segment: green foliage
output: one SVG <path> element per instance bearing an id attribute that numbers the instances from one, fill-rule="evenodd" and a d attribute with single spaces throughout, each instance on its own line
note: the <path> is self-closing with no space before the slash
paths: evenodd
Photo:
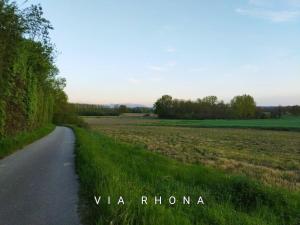
<path id="1" fill-rule="evenodd" d="M 165 118 L 180 119 L 178 118 L 187 119 L 211 119 L 232 118 L 232 114 L 231 110 L 230 105 L 226 104 L 222 101 L 218 101 L 217 96 L 208 96 L 201 99 L 197 99 L 197 101 L 173 99 L 170 95 L 165 95 L 158 99 L 154 105 L 154 112 L 159 115 L 160 118 Z"/>
<path id="2" fill-rule="evenodd" d="M 118 116 L 123 113 L 151 113 L 153 109 L 146 107 L 136 107 L 130 108 L 125 105 L 116 105 L 113 107 L 106 106 L 102 105 L 90 104 L 84 104 L 72 103 L 74 109 L 76 113 L 80 116 Z"/>
<path id="3" fill-rule="evenodd" d="M 73 104 L 65 103 L 61 105 L 60 105 L 59 109 L 54 113 L 53 121 L 55 124 L 64 125 L 69 125 L 71 124 L 76 125 L 80 127 L 87 127 L 87 125 L 82 118 L 78 117 L 78 116 L 75 111 L 74 106 Z"/>
<path id="4" fill-rule="evenodd" d="M 295 105 L 293 106 L 281 107 L 282 112 L 283 111 L 287 114 L 289 114 L 295 116 L 300 116 L 300 107 L 299 105 Z"/>
<path id="5" fill-rule="evenodd" d="M 101 105 L 89 104 L 72 104 L 76 113 L 81 116 L 117 116 L 119 115 L 119 111 L 117 107 L 112 108 L 110 107 L 106 107 Z"/>
<path id="6" fill-rule="evenodd" d="M 256 114 L 256 104 L 253 97 L 249 95 L 243 95 L 239 96 L 235 96 L 231 101 L 231 106 L 233 110 L 233 112 L 236 118 L 248 119 L 249 118 L 254 118 Z"/>
<path id="7" fill-rule="evenodd" d="M 127 113 L 128 111 L 128 109 L 126 105 L 120 105 L 118 109 L 118 110 L 120 114 Z"/>
<path id="8" fill-rule="evenodd" d="M 84 129 L 74 128 L 76 136 L 76 162 L 81 184 L 81 194 L 86 203 L 83 213 L 84 218 L 88 224 L 140 224 L 154 225 L 159 224 L 201 224 L 236 225 L 245 224 L 261 225 L 284 224 L 297 225 L 299 220 L 299 208 L 300 198 L 299 193 L 288 192 L 282 189 L 268 187 L 241 176 L 228 175 L 220 171 L 200 165 L 184 164 L 147 151 L 142 147 L 118 142 L 113 138 L 109 138 L 99 133 L 88 131 Z M 185 195 L 190 195 L 194 201 L 189 207 L 181 203 L 171 206 L 167 203 L 167 198 L 173 194 L 178 200 Z M 163 205 L 154 205 L 153 197 L 157 195 L 163 198 Z M 195 199 L 200 195 L 204 198 L 205 206 L 195 205 Z M 141 195 L 149 196 L 149 205 L 141 205 Z M 93 200 L 95 195 L 101 195 L 103 200 L 98 207 Z M 120 194 L 125 198 L 125 205 L 117 205 L 116 201 Z M 109 205 L 104 201 L 107 196 L 111 196 L 113 204 Z"/>
<path id="9" fill-rule="evenodd" d="M 173 109 L 173 102 L 172 97 L 168 95 L 165 95 L 163 96 L 155 102 L 154 107 L 154 112 L 160 116 L 162 118 L 164 118 L 172 116 L 174 114 Z"/>
<path id="10" fill-rule="evenodd" d="M 66 103 L 67 99 L 63 89 L 65 86 L 65 80 L 56 77 L 58 70 L 54 64 L 55 51 L 49 37 L 49 32 L 52 28 L 49 21 L 44 18 L 42 9 L 40 5 L 34 5 L 23 10 L 19 10 L 16 4 L 1 0 L 0 3 L 0 137 L 16 135 L 20 132 L 32 130 L 52 122 L 53 114 L 56 111 Z"/>
<path id="11" fill-rule="evenodd" d="M 154 103 L 154 111 L 160 118 L 181 119 L 238 119 L 263 118 L 267 118 L 265 111 L 266 109 L 272 117 L 279 117 L 282 115 L 280 113 L 276 112 L 277 108 L 273 107 L 269 108 L 257 108 L 254 100 L 252 96 L 248 95 L 237 96 L 232 99 L 230 104 L 226 104 L 222 101 L 219 101 L 216 96 L 207 96 L 202 99 L 198 99 L 195 101 L 174 99 L 168 95 L 164 95 Z"/>

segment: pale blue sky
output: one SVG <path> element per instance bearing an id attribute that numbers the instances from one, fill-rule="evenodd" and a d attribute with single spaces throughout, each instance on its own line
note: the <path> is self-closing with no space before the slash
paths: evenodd
<path id="1" fill-rule="evenodd" d="M 56 29 L 50 34 L 60 53 L 57 59 L 60 75 L 67 78 L 67 93 L 71 102 L 79 102 L 103 104 L 112 103 L 137 103 L 150 105 L 163 94 L 169 94 L 176 98 L 193 99 L 210 95 L 215 95 L 227 101 L 235 95 L 246 93 L 253 95 L 259 105 L 275 105 L 300 104 L 300 0 L 160 0 L 29 0 L 25 5 L 32 3 L 41 3 L 44 9 L 45 15 Z M 19 4 L 25 1 L 19 0 Z"/>

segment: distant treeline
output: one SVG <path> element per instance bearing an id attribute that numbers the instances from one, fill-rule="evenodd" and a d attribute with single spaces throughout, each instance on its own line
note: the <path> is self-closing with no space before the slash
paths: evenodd
<path id="1" fill-rule="evenodd" d="M 147 114 L 152 112 L 152 109 L 147 107 L 128 107 L 125 105 L 116 105 L 112 107 L 102 105 L 90 104 L 81 104 L 73 103 L 72 105 L 74 108 L 76 113 L 81 116 L 117 116 L 124 113 L 143 113 Z"/>
<path id="2" fill-rule="evenodd" d="M 42 126 L 53 121 L 53 117 L 59 118 L 60 112 L 66 112 L 67 102 L 67 97 L 63 90 L 65 86 L 65 80 L 57 77 L 58 69 L 54 64 L 55 52 L 49 37 L 49 32 L 52 28 L 49 21 L 44 18 L 42 8 L 38 5 L 33 5 L 23 10 L 18 9 L 16 3 L 0 0 L 0 138 L 9 135 L 13 135 L 21 131 L 32 130 Z"/>
<path id="3" fill-rule="evenodd" d="M 279 110 L 283 113 L 281 114 L 286 114 L 296 116 L 300 116 L 300 107 L 299 105 L 295 105 L 293 106 L 289 106 L 279 107 Z"/>
<path id="4" fill-rule="evenodd" d="M 257 118 L 261 119 L 270 118 L 279 118 L 283 115 L 287 115 L 300 116 L 300 106 L 294 106 L 262 107 L 256 106 L 256 104 L 253 97 L 249 95 L 236 96 L 227 104 L 222 101 L 219 101 L 216 96 L 208 96 L 202 99 L 195 100 L 197 101 L 173 99 L 170 95 L 165 95 L 156 101 L 153 108 L 147 107 L 128 107 L 125 105 L 121 105 L 109 106 L 93 104 L 85 104 L 71 103 L 70 106 L 79 116 L 118 116 L 124 113 L 138 113 L 149 114 L 156 113 L 161 118 L 186 119 L 246 119 Z"/>
<path id="5" fill-rule="evenodd" d="M 296 115 L 300 115 L 300 106 L 276 107 L 257 107 L 254 99 L 252 96 L 248 95 L 235 96 L 228 104 L 224 103 L 224 101 L 219 101 L 216 96 L 208 96 L 201 99 L 197 99 L 196 101 L 175 99 L 168 95 L 165 95 L 158 99 L 154 105 L 154 111 L 160 118 L 189 119 L 233 119 L 274 118 L 280 118 L 284 114 Z"/>

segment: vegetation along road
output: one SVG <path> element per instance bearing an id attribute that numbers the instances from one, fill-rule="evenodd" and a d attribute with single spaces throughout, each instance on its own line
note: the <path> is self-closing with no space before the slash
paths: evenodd
<path id="1" fill-rule="evenodd" d="M 79 218 L 77 214 L 77 205 L 78 199 L 77 195 L 78 187 L 74 166 L 74 157 L 73 153 L 74 145 L 74 135 L 71 129 L 63 127 L 57 127 L 51 134 L 0 161 L 0 221 L 5 221 L 5 224 L 23 225 L 26 224 L 37 224 L 41 225 L 46 224 L 64 225 L 69 224 L 75 225 L 79 224 Z"/>

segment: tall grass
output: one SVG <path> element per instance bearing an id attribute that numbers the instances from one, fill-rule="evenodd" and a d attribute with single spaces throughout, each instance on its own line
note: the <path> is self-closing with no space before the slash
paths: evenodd
<path id="1" fill-rule="evenodd" d="M 286 190 L 267 187 L 241 176 L 231 176 L 216 170 L 199 165 L 184 164 L 151 152 L 147 151 L 141 147 L 123 143 L 98 133 L 79 128 L 74 128 L 76 136 L 76 163 L 81 185 L 81 196 L 84 202 L 83 213 L 83 219 L 86 224 L 113 224 L 132 225 L 136 224 L 155 225 L 173 224 L 183 225 L 187 224 L 216 225 L 245 225 L 250 224 L 257 225 L 270 224 L 295 225 L 299 224 L 300 200 L 300 194 L 284 191 Z M 104 202 L 96 205 L 94 195 L 104 198 L 111 195 L 111 206 Z M 182 196 L 191 196 L 192 202 L 191 206 L 180 203 Z M 179 202 L 174 205 L 169 205 L 167 199 L 171 196 L 175 196 Z M 153 200 L 154 196 L 162 196 L 162 205 L 155 205 Z M 142 205 L 140 198 L 144 195 L 149 196 L 148 205 Z M 125 205 L 117 205 L 116 200 L 121 195 L 125 199 Z M 204 198 L 204 205 L 194 204 L 200 195 Z"/>
<path id="2" fill-rule="evenodd" d="M 37 140 L 42 137 L 54 130 L 55 126 L 53 124 L 49 124 L 37 129 L 36 129 L 32 131 L 25 131 L 18 134 L 16 135 L 17 136 L 0 138 L 0 159 L 10 154 L 26 145 L 31 143 L 36 140 Z"/>

